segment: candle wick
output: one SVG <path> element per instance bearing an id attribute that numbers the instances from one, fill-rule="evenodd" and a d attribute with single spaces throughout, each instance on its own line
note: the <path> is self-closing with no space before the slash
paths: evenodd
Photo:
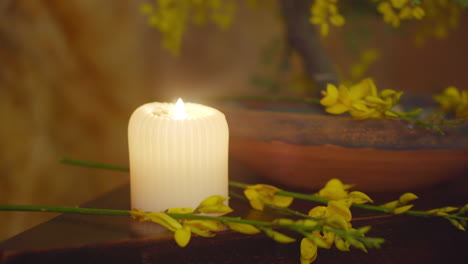
<path id="1" fill-rule="evenodd" d="M 176 120 L 183 120 L 187 118 L 187 115 L 184 102 L 183 101 L 181 98 L 179 98 L 175 106 L 175 109 L 173 117 Z"/>

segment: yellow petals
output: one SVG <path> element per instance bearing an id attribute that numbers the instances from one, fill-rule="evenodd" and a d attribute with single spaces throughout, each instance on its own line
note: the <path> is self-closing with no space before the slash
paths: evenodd
<path id="1" fill-rule="evenodd" d="M 357 204 L 373 203 L 373 200 L 366 194 L 362 192 L 358 191 L 353 191 L 349 193 L 348 197 L 352 199 L 352 203 Z"/>
<path id="2" fill-rule="evenodd" d="M 433 209 L 426 212 L 433 213 L 442 212 L 446 213 L 451 212 L 458 210 L 458 208 L 457 207 L 453 207 L 450 206 L 446 207 L 436 209 Z"/>
<path id="3" fill-rule="evenodd" d="M 342 216 L 345 221 L 349 221 L 352 219 L 352 215 L 350 209 L 349 210 L 350 205 L 347 201 L 343 200 L 337 201 L 332 200 L 328 202 L 326 216 L 337 215 Z"/>
<path id="4" fill-rule="evenodd" d="M 349 109 L 350 108 L 342 104 L 337 104 L 329 107 L 328 107 L 324 110 L 327 110 L 325 111 L 331 114 L 341 114 L 347 112 Z"/>
<path id="5" fill-rule="evenodd" d="M 192 233 L 202 237 L 212 237 L 216 235 L 212 232 L 208 230 L 199 229 L 195 227 L 191 226 L 189 226 L 190 229 Z"/>
<path id="6" fill-rule="evenodd" d="M 393 210 L 393 213 L 396 214 L 401 214 L 409 210 L 414 206 L 412 205 L 406 205 L 404 206 L 398 207 Z"/>
<path id="7" fill-rule="evenodd" d="M 456 220 L 454 219 L 448 219 L 452 225 L 456 227 L 456 228 L 460 230 L 465 231 L 465 227 Z"/>
<path id="8" fill-rule="evenodd" d="M 324 231 L 322 236 L 319 231 L 313 231 L 311 237 L 309 237 L 317 246 L 318 247 L 327 249 L 331 248 L 331 244 L 332 245 L 336 235 L 333 233 Z"/>
<path id="9" fill-rule="evenodd" d="M 406 3 L 407 5 L 408 0 L 391 0 L 391 4 L 392 4 L 394 8 L 398 8 L 398 9 L 403 7 Z"/>
<path id="10" fill-rule="evenodd" d="M 189 227 L 185 226 L 183 226 L 175 231 L 175 233 L 174 238 L 176 242 L 180 247 L 184 247 L 189 243 L 191 236 L 191 231 Z"/>
<path id="11" fill-rule="evenodd" d="M 295 241 L 295 239 L 288 236 L 279 232 L 275 231 L 274 230 L 265 228 L 263 230 L 267 236 L 280 243 L 291 243 Z"/>
<path id="12" fill-rule="evenodd" d="M 414 193 L 406 193 L 404 194 L 399 197 L 399 201 L 402 205 L 406 204 L 411 201 L 418 199 L 418 195 L 417 197 Z"/>
<path id="13" fill-rule="evenodd" d="M 232 0 L 228 0 L 220 1 L 216 0 L 208 1 L 191 1 L 169 0 L 159 0 L 151 4 L 145 3 L 140 6 L 140 12 L 147 16 L 149 25 L 157 29 L 161 32 L 163 39 L 163 47 L 169 51 L 174 55 L 179 55 L 183 36 L 189 27 L 189 23 L 202 24 L 206 22 L 210 22 L 218 26 L 222 30 L 228 28 L 232 23 L 237 5 L 236 1 Z"/>
<path id="14" fill-rule="evenodd" d="M 182 227 L 180 223 L 179 222 L 168 215 L 164 213 L 160 212 L 153 212 L 146 214 L 146 215 L 144 219 L 145 221 L 149 221 L 160 224 L 161 225 L 172 231 L 174 231 L 181 228 Z"/>
<path id="15" fill-rule="evenodd" d="M 379 94 L 374 82 L 371 78 L 366 78 L 349 88 L 341 84 L 338 89 L 333 85 L 329 84 L 326 91 L 322 91 L 323 97 L 320 102 L 325 107 L 325 111 L 331 114 L 342 114 L 348 112 L 354 119 L 361 120 L 372 118 L 388 118 L 402 116 L 408 116 L 409 114 L 404 112 L 398 113 L 392 111 L 392 108 L 397 105 L 403 92 L 397 92 L 393 90 L 389 89 L 384 90 Z M 467 95 L 467 102 L 468 100 L 468 93 Z"/>
<path id="16" fill-rule="evenodd" d="M 259 229 L 251 225 L 242 223 L 227 222 L 226 224 L 230 229 L 244 234 L 248 234 L 251 235 L 259 233 L 260 231 Z"/>
<path id="17" fill-rule="evenodd" d="M 321 104 L 325 106 L 330 106 L 335 104 L 338 99 L 338 90 L 335 85 L 331 84 L 327 84 L 327 86 L 326 91 L 322 91 L 322 95 L 324 95 L 324 96 L 320 101 Z"/>
<path id="18" fill-rule="evenodd" d="M 335 26 L 341 26 L 345 24 L 345 20 L 343 16 L 339 15 L 334 15 L 330 17 L 330 22 Z"/>
<path id="19" fill-rule="evenodd" d="M 338 179 L 330 179 L 323 188 L 319 191 L 318 196 L 328 199 L 337 200 L 346 198 L 348 195 L 347 191 L 345 189 L 345 185 Z"/>
<path id="20" fill-rule="evenodd" d="M 436 95 L 435 94 L 434 98 L 440 105 L 440 110 L 444 112 L 454 114 L 456 118 L 468 118 L 468 90 L 459 91 L 455 86 L 451 86 L 446 88 L 442 94 Z"/>
<path id="21" fill-rule="evenodd" d="M 320 26 L 320 32 L 322 36 L 327 36 L 329 32 L 329 28 L 330 24 L 337 27 L 345 25 L 345 19 L 338 11 L 337 4 L 337 0 L 318 0 L 313 2 L 311 8 L 311 14 L 310 23 L 316 25 Z"/>
<path id="22" fill-rule="evenodd" d="M 325 215 L 327 208 L 328 207 L 322 206 L 317 206 L 313 208 L 308 212 L 308 214 L 309 216 L 319 218 L 317 217 L 321 217 Z"/>
<path id="23" fill-rule="evenodd" d="M 317 257 L 317 247 L 315 243 L 309 239 L 304 237 L 301 241 L 300 249 L 301 255 L 301 264 L 308 264 L 314 262 Z"/>
<path id="24" fill-rule="evenodd" d="M 393 201 L 386 203 L 380 206 L 382 207 L 390 209 L 394 209 L 395 208 L 399 205 L 399 201 Z"/>
<path id="25" fill-rule="evenodd" d="M 269 204 L 281 207 L 288 207 L 292 203 L 293 199 L 292 197 L 277 195 L 275 193 L 281 190 L 271 185 L 259 184 L 256 185 L 251 185 L 247 187 L 244 191 L 244 193 L 253 208 L 262 211 L 265 204 Z"/>
<path id="26" fill-rule="evenodd" d="M 415 7 L 414 9 L 413 7 L 412 13 L 413 17 L 417 19 L 422 19 L 425 15 L 425 11 L 420 7 Z"/>
<path id="27" fill-rule="evenodd" d="M 334 243 L 335 241 L 335 246 L 338 250 L 343 251 L 350 251 L 349 247 L 349 243 L 347 243 L 340 237 L 336 237 Z"/>
<path id="28" fill-rule="evenodd" d="M 345 220 L 344 216 L 333 214 L 326 218 L 326 224 L 329 226 L 339 228 L 346 230 L 349 230 L 349 222 Z"/>
<path id="29" fill-rule="evenodd" d="M 226 214 L 234 211 L 227 205 L 223 203 L 228 199 L 226 198 L 218 195 L 214 195 L 209 197 L 202 201 L 198 207 L 197 206 L 196 212 L 201 213 L 205 213 L 212 214 L 210 213 L 221 214 Z"/>
<path id="30" fill-rule="evenodd" d="M 423 8 L 419 5 L 414 5 L 408 0 L 374 0 L 380 2 L 377 7 L 378 12 L 382 14 L 385 22 L 392 25 L 394 27 L 398 27 L 400 24 L 400 20 L 418 19 L 419 20 L 423 18 L 426 13 Z"/>
<path id="31" fill-rule="evenodd" d="M 183 221 L 183 225 L 186 226 L 194 227 L 199 229 L 206 230 L 214 231 L 218 231 L 224 228 L 224 226 L 221 222 L 212 220 L 207 220 L 191 219 L 187 219 Z"/>

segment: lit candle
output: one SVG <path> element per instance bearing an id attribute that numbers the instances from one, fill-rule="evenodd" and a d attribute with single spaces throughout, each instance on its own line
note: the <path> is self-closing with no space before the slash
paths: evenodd
<path id="1" fill-rule="evenodd" d="M 154 102 L 144 105 L 135 110 L 130 119 L 128 131 L 129 145 L 131 198 L 132 208 L 138 208 L 147 211 L 162 211 L 169 208 L 184 207 L 196 208 L 201 201 L 212 195 L 221 195 L 228 198 L 228 139 L 229 135 L 227 123 L 224 114 L 213 108 L 199 104 L 189 103 L 184 104 L 180 98 L 176 104 Z"/>

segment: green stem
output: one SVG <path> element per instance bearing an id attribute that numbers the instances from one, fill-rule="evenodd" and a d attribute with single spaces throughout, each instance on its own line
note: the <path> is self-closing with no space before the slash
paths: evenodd
<path id="1" fill-rule="evenodd" d="M 81 161 L 68 158 L 64 158 L 60 160 L 63 163 L 80 166 L 123 171 L 129 171 L 129 167 L 111 165 L 98 163 Z M 321 203 L 326 204 L 328 203 L 329 199 L 324 198 L 313 195 L 311 195 L 294 192 L 280 190 L 276 193 L 279 195 L 287 196 L 299 199 Z M 386 214 L 391 214 L 391 209 L 373 205 L 361 204 L 354 204 L 351 206 L 358 208 L 374 211 L 380 212 Z M 422 211 L 409 210 L 403 213 L 406 214 L 415 216 L 428 217 L 432 217 L 437 216 L 431 213 Z M 234 181 L 229 181 L 229 186 L 243 189 L 251 185 Z M 468 217 L 465 217 L 453 215 L 443 216 L 461 220 L 468 220 Z"/>
<path id="2" fill-rule="evenodd" d="M 129 168 L 124 166 L 111 165 L 107 164 L 97 163 L 78 160 L 67 158 L 63 158 L 59 161 L 62 163 L 79 166 L 96 168 L 105 169 L 115 170 L 129 172 Z"/>
<path id="3" fill-rule="evenodd" d="M 100 215 L 112 215 L 129 216 L 130 214 L 128 210 L 123 210 L 101 209 L 86 208 L 74 207 L 52 206 L 45 206 L 23 205 L 0 205 L 0 211 L 28 211 L 37 212 L 60 213 L 77 214 Z"/>
<path id="4" fill-rule="evenodd" d="M 98 215 L 125 216 L 130 216 L 131 211 L 127 210 L 101 209 L 75 207 L 57 206 L 24 205 L 0 205 L 0 211 L 22 211 L 37 212 L 60 213 L 75 214 Z M 223 222 L 240 223 L 253 225 L 259 227 L 279 227 L 294 230 L 301 228 L 306 231 L 320 230 L 318 227 L 305 227 L 298 225 L 281 225 L 273 222 L 269 222 L 243 219 L 238 217 L 222 217 L 201 215 L 189 214 L 178 214 L 168 213 L 166 214 L 177 220 L 187 219 L 212 220 Z"/>

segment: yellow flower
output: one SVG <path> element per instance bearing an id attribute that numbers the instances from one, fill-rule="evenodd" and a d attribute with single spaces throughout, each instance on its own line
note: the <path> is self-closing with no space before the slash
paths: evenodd
<path id="1" fill-rule="evenodd" d="M 301 264 L 308 264 L 314 262 L 317 257 L 318 253 L 317 250 L 317 246 L 314 242 L 307 238 L 303 238 L 301 241 L 300 249 L 301 255 Z"/>
<path id="2" fill-rule="evenodd" d="M 331 24 L 338 27 L 345 25 L 345 19 L 338 11 L 337 4 L 338 0 L 315 0 L 312 4 L 311 9 L 310 7 L 311 13 L 310 23 L 320 26 L 320 34 L 323 36 L 327 36 L 329 32 L 329 25 Z"/>
<path id="3" fill-rule="evenodd" d="M 225 227 L 224 226 L 221 222 L 212 220 L 189 219 L 188 219 L 187 219 L 183 221 L 183 225 L 186 226 L 193 227 L 204 230 L 217 231 L 221 230 Z"/>
<path id="4" fill-rule="evenodd" d="M 183 225 L 176 220 L 165 213 L 161 212 L 154 212 L 146 213 L 139 209 L 133 209 L 130 213 L 131 217 L 142 222 L 145 221 L 153 222 L 159 224 L 163 226 L 174 233 L 174 239 L 180 247 L 185 247 L 189 243 L 191 236 L 191 230 L 190 226 Z M 173 211 L 178 211 L 177 209 Z"/>
<path id="5" fill-rule="evenodd" d="M 218 214 L 225 214 L 229 213 L 233 211 L 229 206 L 224 203 L 227 199 L 227 198 L 218 195 L 214 195 L 209 197 L 202 201 L 195 211 L 195 212 L 199 213 Z"/>
<path id="6" fill-rule="evenodd" d="M 407 205 L 407 203 L 416 199 L 419 197 L 412 193 L 405 193 L 400 196 L 398 200 L 393 201 L 385 203 L 386 204 L 381 205 L 381 207 L 389 209 L 391 209 L 394 214 L 401 214 L 409 210 L 414 206 L 412 205 Z"/>
<path id="7" fill-rule="evenodd" d="M 251 185 L 247 187 L 244 191 L 244 193 L 253 208 L 262 211 L 265 204 L 269 204 L 281 207 L 288 207 L 292 203 L 293 199 L 292 197 L 277 195 L 275 193 L 281 190 L 271 185 L 259 184 L 255 185 Z"/>
<path id="8" fill-rule="evenodd" d="M 341 84 L 338 89 L 333 84 L 328 84 L 326 91 L 322 91 L 323 98 L 321 99 L 320 103 L 325 106 L 326 112 L 333 114 L 341 114 L 347 112 L 355 119 L 360 120 L 372 118 L 387 118 L 403 116 L 415 115 L 419 113 L 418 111 L 412 111 L 407 113 L 403 112 L 395 112 L 391 110 L 399 101 L 403 93 L 389 89 L 383 90 L 379 94 L 374 82 L 371 78 L 367 78 L 349 88 Z"/>
<path id="9" fill-rule="evenodd" d="M 226 222 L 226 225 L 232 230 L 245 234 L 256 234 L 260 232 L 261 231 L 257 228 L 251 225 L 242 223 Z"/>
<path id="10" fill-rule="evenodd" d="M 332 200 L 346 200 L 349 202 L 356 204 L 372 203 L 373 201 L 369 196 L 362 192 L 357 191 L 353 191 L 348 193 L 347 189 L 351 188 L 353 186 L 344 184 L 340 180 L 336 179 L 330 179 L 326 184 L 316 195 L 325 198 Z M 324 209 L 320 207 L 314 207 L 309 213 L 310 216 L 317 217 L 324 213 Z"/>
<path id="11" fill-rule="evenodd" d="M 330 179 L 323 188 L 319 191 L 318 196 L 328 199 L 336 200 L 348 198 L 348 192 L 345 190 L 350 188 L 350 186 L 348 185 L 343 184 L 339 179 Z"/>
<path id="12" fill-rule="evenodd" d="M 413 5 L 412 1 L 406 0 L 374 0 L 380 2 L 377 6 L 378 12 L 382 14 L 385 22 L 392 25 L 394 27 L 398 27 L 401 20 L 418 19 L 418 20 L 422 19 L 425 15 L 425 11 L 421 6 L 417 5 Z"/>
<path id="13" fill-rule="evenodd" d="M 174 238 L 176 242 L 180 247 L 184 247 L 189 243 L 191 236 L 191 232 L 190 227 L 184 226 L 175 231 L 175 233 Z"/>
<path id="14" fill-rule="evenodd" d="M 468 118 L 468 90 L 459 91 L 455 86 L 451 86 L 446 88 L 442 94 L 436 95 L 435 94 L 434 98 L 440 105 L 441 111 L 449 113 L 454 113 L 455 117 L 460 118 Z"/>
<path id="15" fill-rule="evenodd" d="M 186 219 L 182 221 L 182 223 L 183 227 L 187 227 L 191 230 L 190 231 L 200 236 L 205 237 L 211 237 L 215 235 L 212 231 L 218 231 L 223 230 L 224 226 L 221 222 L 212 220 L 206 220 L 190 219 Z"/>
<path id="16" fill-rule="evenodd" d="M 183 35 L 186 31 L 189 23 L 202 24 L 207 22 L 211 22 L 222 29 L 228 28 L 232 23 L 237 4 L 235 0 L 223 0 L 225 1 L 213 0 L 209 1 L 203 0 L 186 1 L 174 0 L 159 0 L 152 4 L 146 3 L 141 5 L 140 12 L 147 16 L 149 25 L 156 28 L 161 32 L 163 39 L 163 46 L 174 55 L 179 55 Z"/>
<path id="17" fill-rule="evenodd" d="M 271 238 L 277 242 L 282 243 L 291 243 L 295 241 L 295 239 L 288 236 L 279 232 L 272 230 L 273 229 L 264 228 L 263 230 L 266 235 Z"/>
<path id="18" fill-rule="evenodd" d="M 143 221 L 150 221 L 156 223 L 157 223 L 172 231 L 175 231 L 181 228 L 182 226 L 178 221 L 166 214 L 162 212 L 150 212 L 152 213 L 147 213 L 143 219 Z"/>

